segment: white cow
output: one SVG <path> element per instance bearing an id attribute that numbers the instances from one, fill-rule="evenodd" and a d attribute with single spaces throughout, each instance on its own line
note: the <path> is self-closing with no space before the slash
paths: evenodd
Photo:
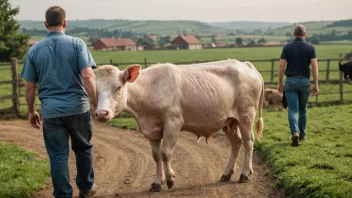
<path id="1" fill-rule="evenodd" d="M 159 191 L 165 178 L 169 189 L 173 187 L 175 174 L 171 166 L 170 159 L 176 144 L 179 131 L 189 131 L 199 137 L 203 136 L 207 139 L 222 128 L 231 144 L 231 154 L 223 175 L 219 181 L 225 182 L 229 181 L 235 169 L 237 157 L 243 141 L 245 152 L 244 167 L 241 174 L 240 181 L 245 182 L 252 173 L 252 158 L 254 139 L 252 128 L 256 114 L 259 108 L 259 117 L 256 124 L 257 135 L 259 140 L 263 127 L 262 111 L 264 87 L 264 83 L 261 75 L 250 62 L 240 62 L 236 60 L 226 60 L 222 61 L 212 62 L 190 65 L 176 66 L 172 64 L 157 64 L 141 71 L 140 65 L 131 65 L 124 72 L 113 66 L 103 66 L 96 71 L 96 80 L 98 96 L 98 104 L 95 117 L 98 121 L 107 122 L 122 111 L 130 114 L 136 119 L 140 131 L 150 142 L 152 150 L 152 155 L 156 163 L 156 177 L 149 191 Z"/>

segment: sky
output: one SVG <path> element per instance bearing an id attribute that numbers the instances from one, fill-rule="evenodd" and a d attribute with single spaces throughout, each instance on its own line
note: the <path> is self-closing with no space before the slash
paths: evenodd
<path id="1" fill-rule="evenodd" d="M 65 9 L 68 20 L 101 19 L 119 19 L 142 20 L 193 20 L 207 22 L 249 21 L 289 22 L 293 23 L 311 21 L 352 19 L 352 0 L 10 0 L 11 6 L 20 6 L 20 13 L 15 17 L 19 20 L 45 20 L 44 15 L 47 8 L 54 5 L 59 5 Z"/>

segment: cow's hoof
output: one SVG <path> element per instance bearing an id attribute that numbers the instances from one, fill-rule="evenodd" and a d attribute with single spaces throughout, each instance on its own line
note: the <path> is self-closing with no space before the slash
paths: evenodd
<path id="1" fill-rule="evenodd" d="M 150 188 L 149 191 L 152 192 L 160 192 L 161 188 L 161 184 L 153 183 L 152 183 Z"/>
<path id="2" fill-rule="evenodd" d="M 222 176 L 219 182 L 228 182 L 231 178 L 232 174 L 228 175 L 222 175 Z"/>
<path id="3" fill-rule="evenodd" d="M 167 184 L 168 189 L 171 189 L 173 187 L 174 183 L 174 181 L 173 180 L 169 180 L 168 179 Z"/>
<path id="4" fill-rule="evenodd" d="M 249 181 L 249 176 L 247 176 L 242 173 L 241 173 L 239 181 L 241 183 L 245 183 Z"/>

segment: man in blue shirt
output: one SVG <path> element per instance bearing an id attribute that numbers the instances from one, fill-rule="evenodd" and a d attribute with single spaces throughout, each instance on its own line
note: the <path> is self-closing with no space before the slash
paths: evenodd
<path id="1" fill-rule="evenodd" d="M 27 54 L 23 69 L 20 76 L 25 79 L 26 95 L 29 117 L 29 121 L 32 127 L 40 129 L 41 125 L 41 119 L 35 107 L 35 96 L 37 85 L 41 105 L 43 124 L 43 134 L 46 147 L 50 160 L 51 175 L 54 188 L 53 196 L 58 197 L 72 197 L 72 189 L 70 182 L 68 165 L 69 147 L 69 136 L 71 139 L 72 148 L 75 153 L 77 170 L 76 183 L 80 191 L 80 197 L 84 197 L 89 196 L 95 193 L 97 188 L 94 182 L 93 160 L 92 153 L 92 145 L 90 142 L 92 135 L 92 118 L 88 96 L 90 97 L 93 110 L 96 106 L 97 102 L 97 97 L 95 83 L 95 75 L 92 69 L 96 66 L 87 46 L 81 39 L 65 35 L 66 21 L 66 13 L 61 7 L 53 6 L 48 9 L 45 14 L 46 19 L 45 25 L 49 33 L 46 37 L 30 48 Z"/>
<path id="2" fill-rule="evenodd" d="M 280 59 L 279 78 L 279 90 L 282 94 L 284 89 L 288 106 L 288 117 L 292 138 L 292 146 L 299 146 L 299 140 L 305 140 L 306 136 L 307 110 L 307 105 L 310 92 L 310 70 L 309 66 L 312 65 L 312 72 L 314 81 L 314 85 L 312 91 L 313 96 L 319 92 L 318 81 L 318 68 L 316 52 L 314 46 L 304 40 L 306 36 L 306 31 L 304 25 L 297 25 L 294 30 L 294 34 L 295 40 L 284 46 Z M 285 87 L 283 83 L 283 78 L 284 72 L 287 77 Z M 299 118 L 298 121 L 296 115 L 299 111 Z M 285 69 L 286 63 L 287 64 L 286 71 Z"/>

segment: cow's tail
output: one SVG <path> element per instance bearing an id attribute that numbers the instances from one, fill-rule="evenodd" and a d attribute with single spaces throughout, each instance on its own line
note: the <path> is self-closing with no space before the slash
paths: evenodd
<path id="1" fill-rule="evenodd" d="M 263 119 L 262 114 L 264 99 L 264 81 L 260 73 L 254 68 L 257 73 L 259 76 L 262 82 L 262 88 L 259 103 L 258 105 L 259 113 L 258 119 L 255 126 L 256 131 L 258 140 L 260 142 L 261 135 L 264 127 L 264 123 Z"/>

